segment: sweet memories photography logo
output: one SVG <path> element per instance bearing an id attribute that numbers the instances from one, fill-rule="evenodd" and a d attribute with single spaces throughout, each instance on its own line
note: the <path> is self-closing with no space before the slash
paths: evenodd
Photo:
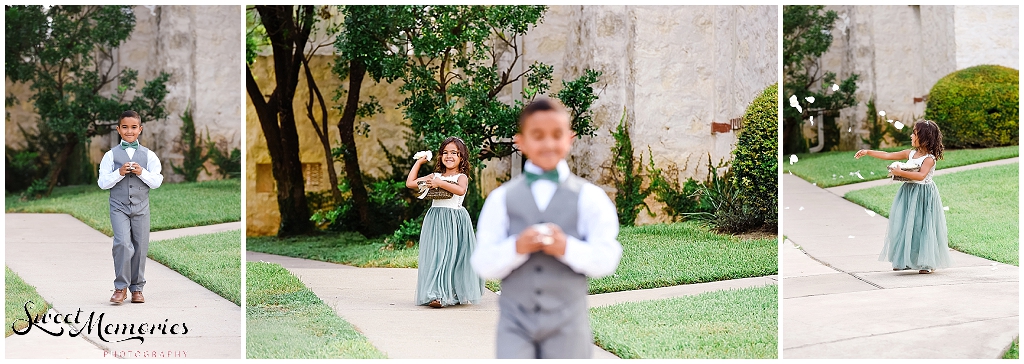
<path id="1" fill-rule="evenodd" d="M 102 342 L 123 342 L 133 340 L 138 340 L 140 344 L 145 343 L 145 336 L 166 335 L 187 335 L 189 330 L 185 322 L 177 322 L 171 323 L 168 318 L 160 322 L 125 323 L 105 321 L 105 312 L 84 312 L 80 309 L 72 313 L 53 313 L 47 312 L 33 316 L 31 312 L 37 303 L 28 300 L 24 305 L 25 317 L 16 319 L 12 324 L 13 334 L 22 335 L 27 335 L 34 329 L 55 337 L 64 335 L 66 332 L 69 337 L 76 337 L 84 333 L 91 336 L 94 332 Z M 23 323 L 28 323 L 22 328 L 18 328 Z M 78 327 L 77 332 L 73 327 Z M 49 330 L 45 325 L 49 325 Z M 57 326 L 47 324 L 56 324 Z"/>

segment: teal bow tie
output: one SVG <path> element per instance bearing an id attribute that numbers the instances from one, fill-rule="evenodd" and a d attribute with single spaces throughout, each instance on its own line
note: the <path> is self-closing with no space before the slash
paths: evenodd
<path id="1" fill-rule="evenodd" d="M 531 184 L 538 180 L 548 180 L 553 182 L 558 183 L 559 179 L 559 175 L 557 169 L 553 169 L 539 174 L 525 171 L 525 176 L 528 183 Z"/>
<path id="2" fill-rule="evenodd" d="M 126 149 L 130 147 L 133 148 L 138 149 L 139 145 L 139 143 L 137 140 L 131 143 L 130 143 L 123 141 L 121 141 L 120 146 L 122 149 Z"/>

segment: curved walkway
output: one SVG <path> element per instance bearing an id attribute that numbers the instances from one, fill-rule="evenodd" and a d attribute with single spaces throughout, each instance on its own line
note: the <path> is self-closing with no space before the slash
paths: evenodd
<path id="1" fill-rule="evenodd" d="M 246 261 L 261 261 L 280 264 L 298 278 L 341 317 L 353 325 L 377 348 L 391 358 L 493 358 L 495 351 L 495 335 L 498 316 L 498 295 L 485 289 L 481 304 L 465 306 L 459 305 L 442 309 L 413 305 L 417 274 L 417 269 L 399 268 L 358 268 L 339 264 L 246 251 Z M 589 296 L 590 307 L 609 305 L 629 301 L 639 301 L 691 295 L 713 290 L 759 286 L 775 284 L 775 277 L 771 276 L 634 291 L 619 292 Z M 617 359 L 613 354 L 593 345 L 594 359 Z"/>
<path id="2" fill-rule="evenodd" d="M 12 335 L 5 339 L 5 358 L 111 358 L 114 352 L 133 358 L 153 354 L 189 358 L 242 358 L 241 333 L 242 312 L 240 307 L 150 258 L 146 266 L 147 285 L 145 290 L 146 304 L 132 304 L 129 300 L 117 307 L 107 301 L 113 292 L 112 275 L 111 238 L 66 214 L 5 213 L 5 264 L 27 283 L 35 287 L 40 295 L 53 306 L 51 313 L 74 314 L 81 309 L 80 324 L 74 325 L 76 332 L 83 328 L 90 312 L 103 315 L 103 327 L 108 324 L 187 323 L 188 333 L 175 335 L 146 334 L 142 343 L 137 340 L 115 342 L 131 335 L 104 335 L 105 341 L 98 336 L 95 325 L 91 334 L 86 329 L 79 337 L 69 338 L 67 325 L 43 325 L 47 328 L 65 329 L 64 335 L 54 337 L 34 328 L 25 335 Z M 151 234 L 151 241 L 169 239 L 173 237 L 242 229 L 239 222 L 156 232 Z"/>
<path id="3" fill-rule="evenodd" d="M 784 174 L 783 179 L 783 232 L 787 237 L 782 256 L 783 358 L 999 358 L 1019 333 L 1019 268 L 954 251 L 950 251 L 955 268 L 939 270 L 930 275 L 921 275 L 914 271 L 893 272 L 888 262 L 878 261 L 888 220 L 880 215 L 868 216 L 864 208 L 792 175 Z"/>

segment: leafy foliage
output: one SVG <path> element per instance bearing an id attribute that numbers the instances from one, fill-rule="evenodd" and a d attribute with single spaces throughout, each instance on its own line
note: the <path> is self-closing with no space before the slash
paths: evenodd
<path id="1" fill-rule="evenodd" d="M 734 183 L 743 199 L 754 210 L 757 221 L 773 224 L 777 221 L 778 207 L 778 143 L 777 136 L 778 84 L 773 84 L 764 90 L 762 94 L 753 100 L 743 116 L 744 128 L 740 131 L 737 144 L 733 154 Z"/>
<path id="2" fill-rule="evenodd" d="M 821 70 L 818 60 L 830 47 L 833 37 L 831 33 L 837 16 L 834 11 L 824 11 L 824 6 L 786 5 L 783 9 L 783 67 L 784 73 L 783 98 L 788 100 L 790 96 L 795 96 L 802 107 L 802 112 L 786 103 L 783 109 L 783 154 L 807 152 L 808 146 L 801 129 L 805 118 L 812 115 L 818 115 L 826 125 L 826 135 L 817 137 L 824 139 L 824 151 L 830 150 L 838 144 L 838 128 L 834 123 L 834 118 L 839 115 L 839 110 L 856 104 L 855 94 L 858 75 L 854 74 L 840 81 L 835 73 Z M 806 97 L 814 97 L 814 103 L 807 102 Z M 834 83 L 840 88 L 834 92 L 831 88 Z"/>
<path id="3" fill-rule="evenodd" d="M 699 197 L 710 206 L 710 212 L 700 212 L 692 215 L 696 220 L 705 222 L 713 226 L 719 231 L 726 233 L 740 233 L 750 231 L 762 226 L 765 218 L 751 202 L 743 196 L 742 192 L 734 176 L 734 169 L 729 167 L 723 175 L 716 173 L 717 168 L 712 169 L 709 162 L 709 178 L 698 190 Z"/>
<path id="4" fill-rule="evenodd" d="M 196 134 L 195 125 L 190 104 L 180 116 L 183 125 L 180 129 L 181 135 L 179 139 L 179 146 L 184 158 L 180 166 L 176 165 L 172 162 L 169 163 L 174 173 L 182 175 L 186 182 L 196 182 L 200 173 L 204 171 L 208 172 L 205 166 L 205 162 L 210 159 L 209 153 L 205 151 L 203 147 L 205 143 L 211 143 L 208 134 L 205 138 L 200 134 Z"/>
<path id="5" fill-rule="evenodd" d="M 651 189 L 643 187 L 643 168 L 642 158 L 635 158 L 626 120 L 626 111 L 625 109 L 616 130 L 612 133 L 615 143 L 612 149 L 613 159 L 610 167 L 612 180 L 616 188 L 615 204 L 620 224 L 626 226 L 634 226 L 636 218 L 640 211 L 646 209 L 650 216 L 655 216 L 644 200 L 651 194 Z"/>
<path id="6" fill-rule="evenodd" d="M 29 83 L 33 94 L 29 99 L 43 124 L 55 133 L 62 135 L 65 143 L 57 157 L 51 161 L 47 193 L 52 189 L 75 147 L 92 137 L 109 132 L 109 126 L 116 124 L 118 115 L 125 110 L 134 110 L 140 114 L 144 122 L 166 118 L 167 114 L 164 104 L 170 74 L 162 72 L 137 91 L 138 72 L 128 67 L 115 71 L 112 51 L 128 39 L 135 26 L 135 17 L 131 6 L 5 6 L 5 72 L 10 82 Z M 113 85 L 113 92 L 101 91 Z"/>
<path id="7" fill-rule="evenodd" d="M 699 197 L 700 183 L 692 178 L 688 178 L 684 183 L 680 184 L 677 177 L 678 169 L 673 163 L 664 169 L 655 167 L 652 154 L 649 147 L 649 164 L 647 168 L 647 173 L 650 180 L 649 189 L 657 200 L 665 204 L 662 210 L 676 221 L 683 219 L 692 214 L 711 211 L 710 205 Z"/>
<path id="8" fill-rule="evenodd" d="M 218 173 L 223 178 L 241 178 L 241 152 L 239 148 L 233 148 L 229 153 L 217 147 L 215 142 L 209 141 L 207 145 L 208 154 L 212 163 L 216 166 Z"/>
<path id="9" fill-rule="evenodd" d="M 979 65 L 954 72 L 939 80 L 931 90 L 925 114 L 925 118 L 936 122 L 942 130 L 944 145 L 948 148 L 970 148 L 1015 145 L 1019 144 L 1019 71 L 1011 68 L 993 65 Z"/>

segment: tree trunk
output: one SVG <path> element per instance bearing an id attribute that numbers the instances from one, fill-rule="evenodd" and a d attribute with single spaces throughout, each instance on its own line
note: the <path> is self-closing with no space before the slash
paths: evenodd
<path id="1" fill-rule="evenodd" d="M 57 158 L 52 165 L 45 195 L 49 196 L 57 183 L 60 175 L 66 165 L 70 155 L 79 142 L 78 137 L 73 134 L 65 134 L 66 141 L 63 147 L 57 156 Z"/>
<path id="2" fill-rule="evenodd" d="M 350 62 L 349 73 L 349 86 L 346 103 L 338 126 L 341 142 L 342 154 L 346 176 L 350 186 L 354 205 L 358 214 L 360 223 L 357 230 L 366 237 L 374 233 L 370 219 L 368 196 L 362 177 L 354 137 L 354 126 L 361 88 L 361 84 L 366 72 L 366 64 L 354 59 Z"/>
<path id="3" fill-rule="evenodd" d="M 247 91 L 257 113 L 271 157 L 273 175 L 277 183 L 278 206 L 281 218 L 278 236 L 283 237 L 310 233 L 314 229 L 305 196 L 304 179 L 299 153 L 299 144 L 292 105 L 304 46 L 307 41 L 311 27 L 311 21 L 297 23 L 292 5 L 284 6 L 255 6 L 272 44 L 276 86 L 269 99 L 265 99 L 249 68 L 246 68 L 246 83 Z M 303 6 L 297 14 L 308 18 L 313 12 L 312 6 Z"/>
<path id="4" fill-rule="evenodd" d="M 342 201 L 342 196 L 339 187 L 337 172 L 334 166 L 334 159 L 331 148 L 328 125 L 328 111 L 323 97 L 316 83 L 309 66 L 308 60 L 304 58 L 303 63 L 305 72 L 306 80 L 309 91 L 309 99 L 307 102 L 307 115 L 316 132 L 325 153 L 325 160 L 328 172 L 330 183 L 330 190 L 335 204 L 340 204 Z M 321 114 L 320 121 L 322 125 L 317 124 L 317 119 L 313 112 L 313 107 L 314 101 L 318 101 Z"/>

